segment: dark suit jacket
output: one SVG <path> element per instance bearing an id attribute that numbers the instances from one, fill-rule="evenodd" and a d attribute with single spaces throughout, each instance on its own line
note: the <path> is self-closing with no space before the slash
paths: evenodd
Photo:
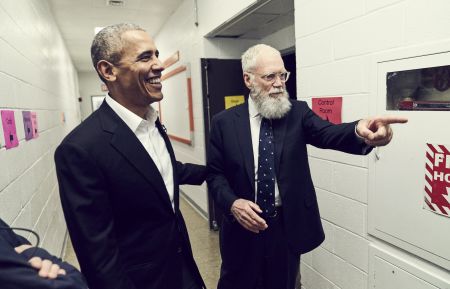
<path id="1" fill-rule="evenodd" d="M 102 106 L 70 133 L 56 150 L 55 157 L 56 167 L 62 205 L 71 238 L 83 273 L 86 277 L 90 289 L 162 289 L 181 289 L 181 265 L 183 253 L 189 257 L 187 261 L 199 283 L 203 282 L 193 259 L 186 227 L 179 208 L 179 184 L 201 184 L 207 175 L 204 166 L 176 162 L 171 143 L 158 120 L 157 126 L 164 139 L 172 161 L 174 176 L 174 195 L 175 213 L 172 207 L 163 179 L 153 161 L 135 135 L 116 113 L 104 102 Z"/>
<path id="2" fill-rule="evenodd" d="M 31 248 L 24 251 L 19 255 L 14 248 L 25 244 L 31 245 L 26 239 L 16 234 L 12 231 L 6 228 L 10 228 L 4 221 L 0 219 L 0 288 L 5 289 L 87 289 L 83 276 L 76 268 L 54 256 L 50 255 L 46 250 Z M 32 268 L 28 262 L 34 255 L 43 259 L 51 260 L 53 264 L 57 264 L 66 271 L 66 275 L 60 275 L 55 279 L 49 279 L 38 276 L 38 270 Z"/>
<path id="3" fill-rule="evenodd" d="M 319 245 L 324 239 L 324 233 L 322 228 L 316 196 L 310 173 L 306 145 L 310 144 L 320 148 L 334 149 L 354 154 L 369 153 L 370 149 L 355 135 L 355 123 L 347 123 L 335 125 L 323 120 L 310 110 L 306 103 L 302 101 L 292 101 L 292 108 L 285 118 L 272 121 L 274 135 L 276 176 L 283 207 L 283 220 L 285 225 L 288 242 L 293 252 L 302 253 L 310 251 Z M 255 197 L 254 179 L 255 180 L 253 153 L 251 138 L 248 103 L 241 105 L 222 112 L 213 118 L 208 151 L 208 168 L 210 173 L 207 179 L 210 193 L 224 212 L 230 212 L 231 205 L 236 199 L 241 198 L 254 201 Z M 225 227 L 230 222 L 224 222 Z"/>

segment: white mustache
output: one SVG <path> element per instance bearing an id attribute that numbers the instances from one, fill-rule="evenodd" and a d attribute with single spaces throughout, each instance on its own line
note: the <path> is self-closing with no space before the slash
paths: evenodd
<path id="1" fill-rule="evenodd" d="M 282 88 L 277 88 L 279 89 L 275 89 L 269 92 L 269 94 L 284 93 L 284 89 Z"/>

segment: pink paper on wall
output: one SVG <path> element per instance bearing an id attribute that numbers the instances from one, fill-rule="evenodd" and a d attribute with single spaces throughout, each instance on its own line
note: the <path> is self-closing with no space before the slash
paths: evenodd
<path id="1" fill-rule="evenodd" d="M 11 149 L 9 148 L 17 147 L 19 143 L 17 137 L 15 121 L 14 116 L 14 111 L 8 110 L 2 110 L 1 113 L 2 122 L 6 149 Z"/>
<path id="2" fill-rule="evenodd" d="M 323 119 L 335 124 L 339 124 L 342 123 L 342 97 L 326 97 L 324 98 L 312 98 L 312 110 L 319 116 Z"/>
<path id="3" fill-rule="evenodd" d="M 37 138 L 39 136 L 38 129 L 37 116 L 36 112 L 31 112 L 31 117 L 33 133 L 33 138 Z"/>
<path id="4" fill-rule="evenodd" d="M 27 140 L 31 140 L 33 137 L 33 129 L 31 117 L 31 112 L 29 111 L 22 111 L 24 127 L 25 135 L 25 139 Z"/>

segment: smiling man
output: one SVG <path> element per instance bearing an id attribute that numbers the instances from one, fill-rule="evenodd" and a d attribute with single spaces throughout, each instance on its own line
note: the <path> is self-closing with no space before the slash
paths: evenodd
<path id="1" fill-rule="evenodd" d="M 393 136 L 389 124 L 408 120 L 398 117 L 378 117 L 337 125 L 324 121 L 311 111 L 305 101 L 290 101 L 285 84 L 289 77 L 279 51 L 267 45 L 259 44 L 248 49 L 242 56 L 243 79 L 251 94 L 246 103 L 223 112 L 213 117 L 208 154 L 209 175 L 208 180 L 209 191 L 226 214 L 221 227 L 220 245 L 222 264 L 218 289 L 294 289 L 301 255 L 317 247 L 324 239 L 316 196 L 308 165 L 307 143 L 320 148 L 334 149 L 353 154 L 367 154 L 374 146 L 387 145 Z"/>
<path id="2" fill-rule="evenodd" d="M 83 273 L 86 277 L 90 289 L 195 289 L 204 288 L 204 284 L 194 261 L 185 224 L 179 208 L 179 184 L 200 184 L 205 180 L 205 166 L 177 163 L 169 140 L 151 104 L 163 99 L 161 80 L 162 65 L 158 57 L 159 53 L 153 41 L 144 30 L 134 24 L 117 24 L 105 28 L 96 35 L 92 44 L 91 53 L 93 64 L 99 76 L 109 89 L 109 93 L 102 105 L 66 137 L 54 153 L 62 205 L 71 239 Z"/>

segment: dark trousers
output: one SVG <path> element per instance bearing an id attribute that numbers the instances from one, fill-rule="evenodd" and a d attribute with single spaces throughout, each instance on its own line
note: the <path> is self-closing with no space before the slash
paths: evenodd
<path id="1" fill-rule="evenodd" d="M 267 229 L 257 234 L 251 232 L 245 229 L 237 222 L 231 222 L 224 220 L 221 230 L 220 240 L 222 260 L 221 274 L 218 285 L 218 289 L 294 289 L 296 279 L 299 269 L 300 255 L 290 251 L 287 241 L 284 226 L 282 220 L 282 210 L 278 210 L 277 216 L 265 218 L 268 225 Z"/>

